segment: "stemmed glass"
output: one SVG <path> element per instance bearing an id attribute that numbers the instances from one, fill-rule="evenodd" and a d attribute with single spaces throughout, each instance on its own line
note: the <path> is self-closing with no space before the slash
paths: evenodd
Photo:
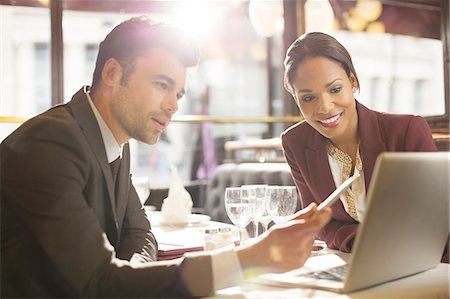
<path id="1" fill-rule="evenodd" d="M 269 223 L 272 221 L 272 217 L 267 208 L 266 209 L 265 198 L 262 206 L 264 207 L 264 211 L 259 217 L 259 219 L 258 219 L 262 226 L 262 229 L 261 234 L 262 234 L 267 231 Z"/>
<path id="2" fill-rule="evenodd" d="M 298 196 L 297 191 L 295 186 L 268 186 L 266 189 L 266 207 L 274 222 L 277 223 L 281 223 L 287 219 L 290 215 L 294 214 L 297 206 Z"/>
<path id="3" fill-rule="evenodd" d="M 240 187 L 229 187 L 225 189 L 225 206 L 227 214 L 233 224 L 237 226 L 239 230 L 240 244 L 243 244 L 245 228 L 250 222 L 252 218 L 255 205 L 255 191 L 251 189 L 243 189 Z"/>
<path id="4" fill-rule="evenodd" d="M 260 219 L 264 214 L 266 211 L 266 207 L 264 203 L 265 196 L 265 192 L 266 188 L 269 185 L 263 184 L 260 184 L 256 185 L 244 185 L 240 187 L 243 189 L 253 189 L 255 192 L 255 207 L 253 215 L 252 221 L 254 228 L 254 238 L 258 237 L 258 227 L 260 220 Z"/>

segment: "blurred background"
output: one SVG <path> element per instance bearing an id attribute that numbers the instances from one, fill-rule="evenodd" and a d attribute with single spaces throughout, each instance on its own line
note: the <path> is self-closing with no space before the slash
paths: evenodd
<path id="1" fill-rule="evenodd" d="M 449 0 L 265 0 L 237 1 L 187 0 L 182 1 L 26 0 L 0 0 L 0 141 L 28 118 L 60 103 L 67 102 L 82 85 L 90 85 L 99 44 L 110 30 L 122 21 L 132 16 L 145 14 L 178 23 L 199 41 L 202 53 L 200 65 L 189 70 L 186 96 L 180 101 L 180 109 L 159 142 L 152 146 L 132 141 L 132 172 L 135 177 L 150 177 L 150 188 L 166 188 L 170 180 L 170 165 L 175 165 L 186 185 L 208 180 L 217 165 L 232 161 L 283 162 L 278 136 L 285 128 L 302 119 L 294 102 L 283 88 L 283 59 L 287 48 L 295 38 L 307 31 L 322 31 L 332 34 L 347 48 L 352 56 L 361 86 L 357 99 L 372 109 L 398 113 L 411 113 L 425 116 L 436 135 L 448 136 L 449 68 Z M 448 149 L 448 143 L 444 143 L 441 149 Z"/>

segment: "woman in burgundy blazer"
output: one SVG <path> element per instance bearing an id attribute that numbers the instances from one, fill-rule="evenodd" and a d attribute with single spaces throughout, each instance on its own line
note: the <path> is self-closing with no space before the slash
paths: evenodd
<path id="1" fill-rule="evenodd" d="M 329 144 L 345 153 L 351 158 L 352 168 L 351 174 L 358 166 L 356 160 L 361 161 L 365 190 L 369 188 L 376 158 L 381 152 L 388 151 L 404 152 L 438 151 L 426 121 L 421 116 L 387 114 L 371 110 L 356 101 L 353 95 L 360 86 L 349 52 L 334 38 L 324 33 L 312 32 L 299 37 L 287 51 L 285 63 L 285 87 L 293 96 L 305 120 L 290 127 L 281 136 L 284 154 L 302 199 L 303 207 L 313 202 L 320 203 L 333 192 L 336 186 L 329 160 L 327 148 Z M 318 235 L 331 248 L 350 253 L 359 222 L 348 214 L 341 201 L 332 206 L 333 214 L 332 219 Z M 442 260 L 448 262 L 448 248 Z"/>

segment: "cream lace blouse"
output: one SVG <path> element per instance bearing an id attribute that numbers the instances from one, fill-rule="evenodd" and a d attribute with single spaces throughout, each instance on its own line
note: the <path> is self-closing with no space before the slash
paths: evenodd
<path id="1" fill-rule="evenodd" d="M 353 183 L 351 187 L 344 192 L 341 196 L 341 200 L 346 211 L 352 218 L 359 222 L 363 220 L 365 209 L 365 191 L 364 174 L 360 155 L 358 147 L 357 156 L 356 154 L 355 172 L 360 172 L 360 177 Z M 327 149 L 329 164 L 335 184 L 338 186 L 345 180 L 351 176 L 352 161 L 351 157 L 334 146 L 331 142 L 327 142 Z"/>

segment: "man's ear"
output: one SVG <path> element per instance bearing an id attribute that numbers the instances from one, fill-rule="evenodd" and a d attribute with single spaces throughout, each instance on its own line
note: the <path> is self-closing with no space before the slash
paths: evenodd
<path id="1" fill-rule="evenodd" d="M 114 58 L 109 58 L 105 63 L 102 72 L 102 80 L 105 85 L 109 87 L 116 86 L 114 85 L 119 84 L 122 76 L 122 68 L 119 62 Z"/>

